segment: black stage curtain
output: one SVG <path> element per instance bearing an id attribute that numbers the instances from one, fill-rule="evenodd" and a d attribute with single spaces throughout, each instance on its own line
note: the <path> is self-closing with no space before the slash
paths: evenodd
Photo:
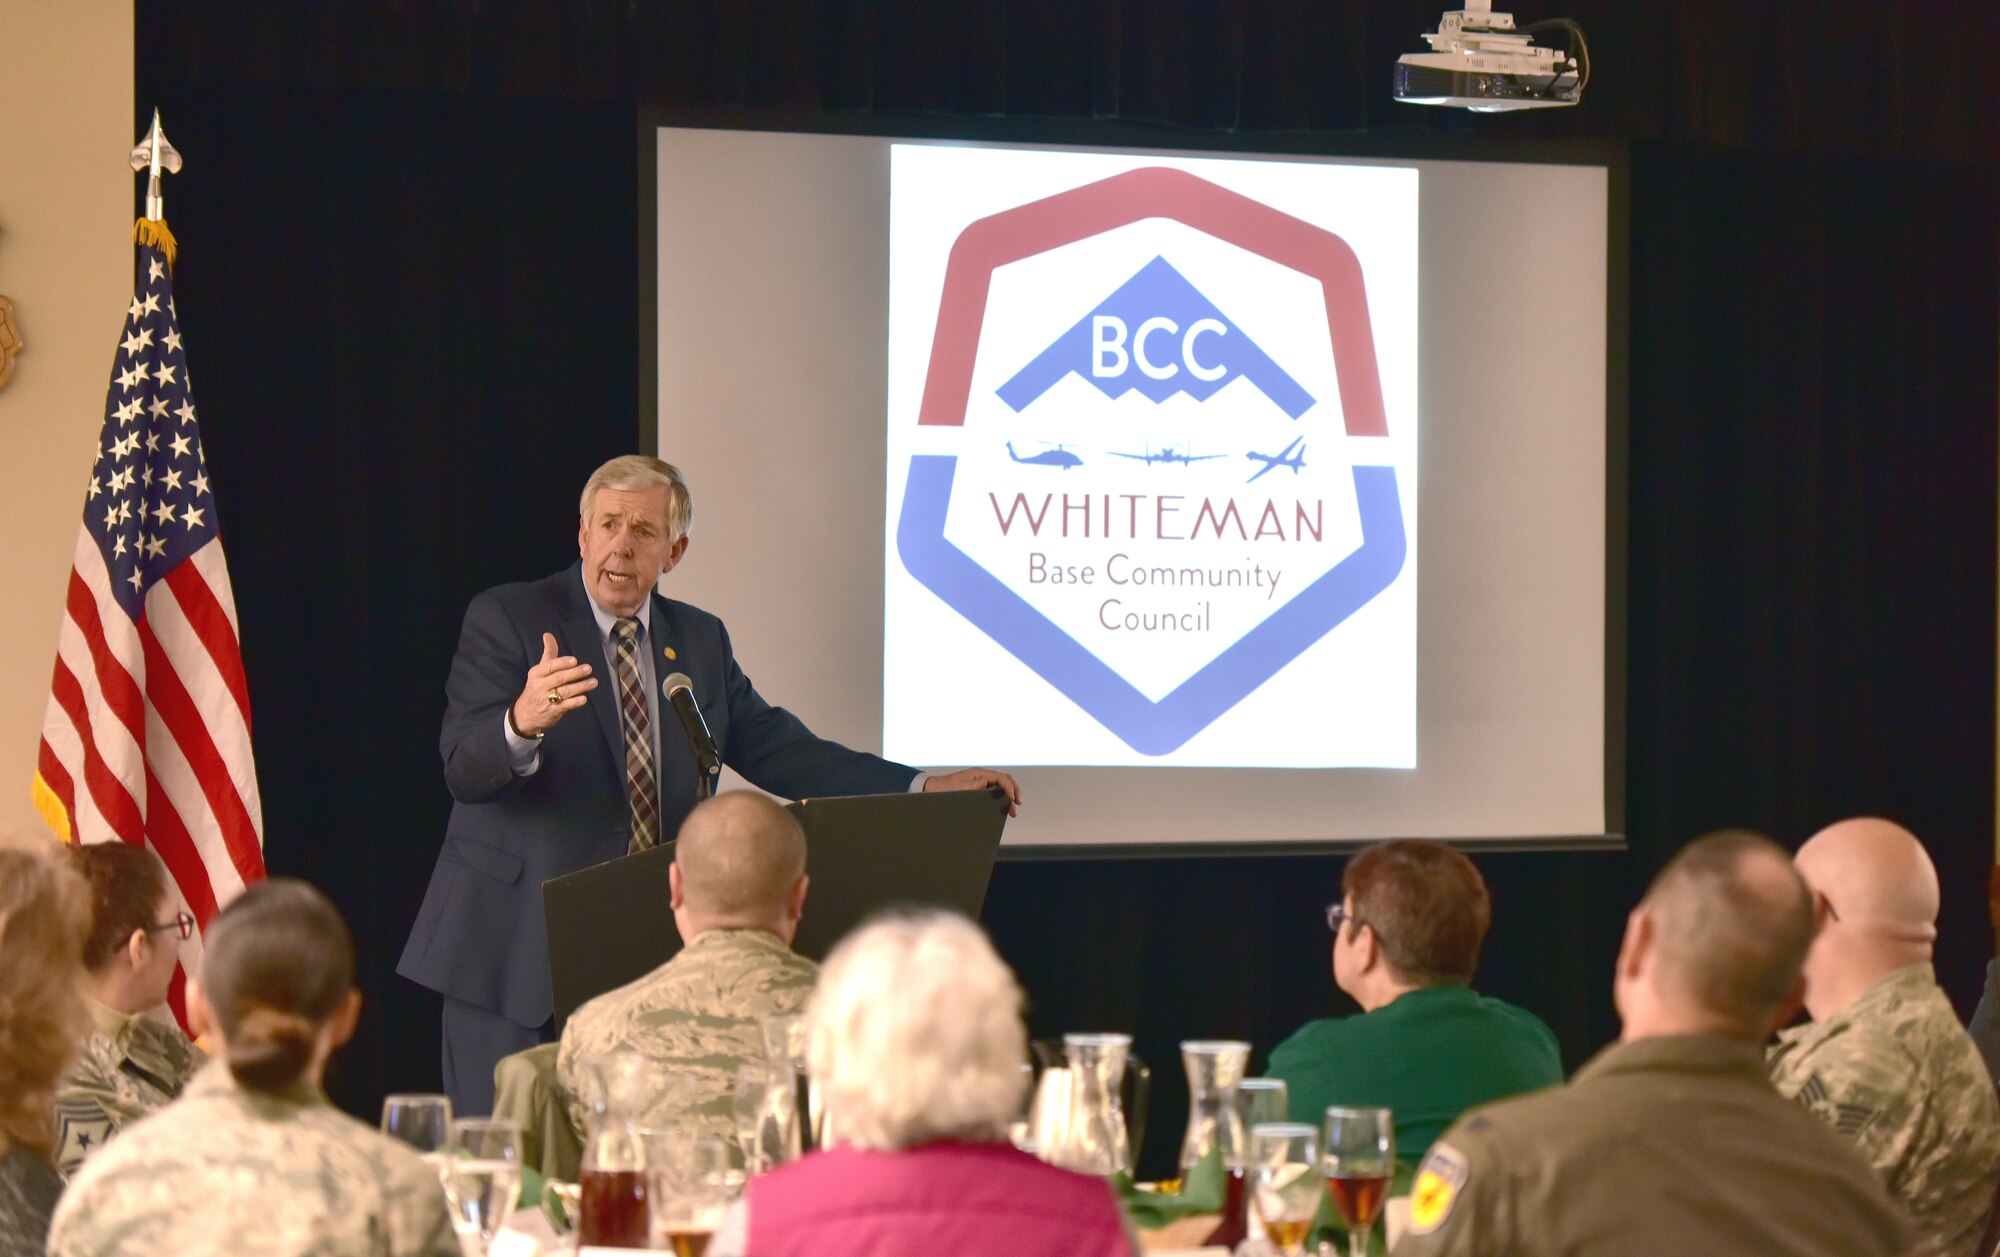
<path id="1" fill-rule="evenodd" d="M 638 293 L 633 122 L 630 106 L 454 96 L 251 88 L 216 91 L 164 86 L 146 92 L 187 164 L 166 186 L 167 215 L 180 243 L 176 290 L 238 609 L 252 698 L 269 870 L 314 881 L 338 901 L 355 932 L 367 1011 L 333 1085 L 336 1098 L 372 1118 L 384 1090 L 435 1087 L 439 1070 L 436 1000 L 392 972 L 440 844 L 447 807 L 437 749 L 443 682 L 465 605 L 481 587 L 549 572 L 574 559 L 576 495 L 592 467 L 635 443 Z"/>
<path id="2" fill-rule="evenodd" d="M 1155 117 L 1198 126 L 1338 127 L 1397 121 L 1376 69 L 1437 15 L 1406 6 L 1190 5 L 1214 39 L 1130 5 L 566 5 L 564 20 L 532 28 L 534 6 L 139 2 L 139 108 L 159 107 L 189 170 L 167 184 L 169 215 L 184 247 L 176 284 L 233 573 L 254 700 L 270 867 L 326 887 L 356 927 L 369 1012 L 332 1085 L 336 1100 L 371 1118 L 384 1091 L 436 1085 L 436 1001 L 392 975 L 449 807 L 434 750 L 444 673 L 464 604 L 478 587 L 550 571 L 574 553 L 567 520 L 587 469 L 636 441 L 639 283 L 634 93 L 697 103 Z M 1606 58 L 1638 21 L 1604 4 L 1567 8 L 1592 31 L 1601 81 L 1571 121 L 1526 123 L 1640 137 L 1632 161 L 1627 852 L 1483 856 L 1497 905 L 1480 984 L 1547 1017 L 1573 1066 L 1615 1034 L 1609 974 L 1625 911 L 1671 849 L 1708 827 L 1750 824 L 1793 844 L 1830 819 L 1867 810 L 1901 818 L 1931 845 L 1946 885 L 1940 975 L 1967 1012 L 1991 945 L 1982 907 L 1994 836 L 1996 346 L 2000 346 L 1992 110 L 1918 112 L 1902 71 L 1863 76 L 1865 92 L 1901 91 L 1901 110 L 1844 125 L 1771 107 L 1818 71 L 1798 39 L 1769 61 L 1731 52 L 1732 78 L 1667 84 L 1670 49 L 1714 46 L 1720 18 L 1678 11 L 1660 60 Z M 1033 1030 L 1130 1029 L 1159 1073 L 1145 1172 L 1170 1165 L 1185 1110 L 1175 1042 L 1194 1035 L 1248 1037 L 1262 1054 L 1302 1019 L 1337 1011 L 1320 908 L 1337 893 L 1337 858 L 1272 858 L 1002 864 L 995 874 L 986 923 L 1031 993 Z M 687 34 L 643 56 L 621 35 L 645 22 Z M 1061 13 L 1082 33 L 1073 53 L 1028 37 Z M 1370 50 L 1314 59 L 1270 31 Z M 1491 128 L 1496 120 L 1425 114 L 1439 126 Z M 1619 113 L 1673 94 L 1655 117 Z"/>
<path id="3" fill-rule="evenodd" d="M 1583 108 L 1501 120 L 1397 105 L 1389 93 L 1394 58 L 1426 49 L 1419 38 L 1455 0 L 568 0 L 327 0 L 276 5 L 260 0 L 138 0 L 140 58 L 191 81 L 502 92 L 704 106 L 1112 119 L 1199 128 L 1298 130 L 1450 129 L 1483 133 L 1664 138 L 1785 150 L 1990 159 L 2000 154 L 2000 79 L 1989 72 L 1989 50 L 2000 43 L 2000 12 L 1969 0 L 1907 6 L 1843 0 L 1807 7 L 1696 0 L 1657 6 L 1622 0 L 1522 0 L 1494 5 L 1524 23 L 1566 16 L 1586 30 L 1595 71 Z"/>

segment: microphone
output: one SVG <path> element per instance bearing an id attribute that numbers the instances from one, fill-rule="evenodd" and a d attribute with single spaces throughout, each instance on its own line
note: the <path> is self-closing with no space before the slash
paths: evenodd
<path id="1" fill-rule="evenodd" d="M 696 764 L 698 774 L 696 795 L 698 800 L 712 797 L 721 768 L 720 758 L 693 693 L 691 679 L 684 673 L 676 672 L 667 676 L 661 683 L 664 696 L 678 717 Z"/>

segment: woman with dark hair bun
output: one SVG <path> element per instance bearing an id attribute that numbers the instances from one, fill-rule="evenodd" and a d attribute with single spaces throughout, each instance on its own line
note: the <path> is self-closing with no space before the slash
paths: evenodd
<path id="1" fill-rule="evenodd" d="M 84 890 L 73 872 L 44 852 L 0 849 L 0 1257 L 40 1257 L 62 1181 L 51 1159 L 54 1133 L 51 1115 L 56 1080 L 75 1051 L 84 1024 L 80 958 L 86 912 Z"/>
<path id="2" fill-rule="evenodd" d="M 254 886 L 216 916 L 207 931 L 200 981 L 189 985 L 190 1020 L 214 1040 L 218 1059 L 198 1073 L 179 1100 L 130 1128 L 81 1168 L 57 1209 L 48 1240 L 50 1257 L 98 1257 L 124 1253 L 227 1254 L 255 1257 L 455 1257 L 459 1250 L 436 1175 L 413 1152 L 332 1108 L 320 1089 L 327 1060 L 354 1032 L 360 1009 L 351 936 L 331 902 L 304 882 L 277 879 Z"/>
<path id="3" fill-rule="evenodd" d="M 177 1026 L 146 1014 L 163 1006 L 179 959 L 179 944 L 191 936 L 195 922 L 176 902 L 164 863 L 151 849 L 121 841 L 71 847 L 71 858 L 89 888 L 91 917 L 83 955 L 90 1026 L 79 1055 L 62 1080 L 57 1093 L 57 1166 L 67 1176 L 118 1131 L 165 1105 L 179 1094 L 203 1058 Z"/>

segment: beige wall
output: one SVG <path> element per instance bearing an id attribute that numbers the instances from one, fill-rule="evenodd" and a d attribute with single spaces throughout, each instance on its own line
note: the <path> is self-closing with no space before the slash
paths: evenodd
<path id="1" fill-rule="evenodd" d="M 135 179 L 125 159 L 134 142 L 133 17 L 131 0 L 0 0 L 0 292 L 13 300 L 24 344 L 11 382 L 0 390 L 0 522 L 4 522 L 6 575 L 0 598 L 0 842 L 29 840 L 49 834 L 29 802 L 29 787 L 52 670 L 61 606 L 115 347 L 130 294 Z"/>

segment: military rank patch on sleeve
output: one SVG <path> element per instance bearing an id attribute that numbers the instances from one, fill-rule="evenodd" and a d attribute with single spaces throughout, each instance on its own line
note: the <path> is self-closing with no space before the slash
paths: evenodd
<path id="1" fill-rule="evenodd" d="M 1410 1233 L 1422 1235 L 1433 1231 L 1446 1219 L 1468 1174 L 1468 1163 L 1463 1155 L 1446 1143 L 1438 1142 L 1431 1149 L 1422 1163 L 1413 1185 L 1410 1210 Z"/>
<path id="2" fill-rule="evenodd" d="M 96 1105 L 87 1103 L 57 1105 L 58 1133 L 55 1164 L 67 1176 L 108 1140 L 113 1131 L 112 1123 Z"/>

